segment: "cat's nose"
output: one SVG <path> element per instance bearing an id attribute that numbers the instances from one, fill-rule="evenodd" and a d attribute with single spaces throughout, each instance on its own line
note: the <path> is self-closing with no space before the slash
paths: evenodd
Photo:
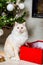
<path id="1" fill-rule="evenodd" d="M 21 31 L 20 29 L 20 33 L 23 33 L 22 29 Z"/>

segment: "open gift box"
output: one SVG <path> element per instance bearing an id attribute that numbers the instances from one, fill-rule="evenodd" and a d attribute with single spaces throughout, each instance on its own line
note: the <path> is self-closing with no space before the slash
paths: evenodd
<path id="1" fill-rule="evenodd" d="M 20 48 L 20 59 L 23 60 L 36 63 L 39 64 L 43 64 L 43 49 L 39 48 L 33 48 L 32 45 L 38 42 L 43 42 L 43 41 L 37 41 L 30 43 L 31 42 L 26 43 L 29 45 L 27 46 L 25 46 L 25 45 Z M 29 46 L 29 47 L 28 48 L 28 46 Z"/>

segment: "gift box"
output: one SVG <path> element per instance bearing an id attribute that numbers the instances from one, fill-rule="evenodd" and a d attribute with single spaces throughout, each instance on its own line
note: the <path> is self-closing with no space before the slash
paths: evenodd
<path id="1" fill-rule="evenodd" d="M 37 43 L 37 42 L 43 42 L 43 41 L 40 41 L 38 40 L 38 41 L 32 42 L 31 44 L 30 42 L 26 43 L 26 45 L 24 45 L 20 48 L 20 58 L 21 60 L 25 60 L 25 61 L 33 62 L 38 64 L 43 64 L 43 49 L 40 49 L 40 48 L 35 48 L 33 47 L 33 44 Z M 27 45 L 27 46 L 26 46 Z"/>

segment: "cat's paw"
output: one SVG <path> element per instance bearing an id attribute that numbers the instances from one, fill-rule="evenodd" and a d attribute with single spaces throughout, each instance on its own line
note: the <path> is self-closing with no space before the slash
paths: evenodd
<path id="1" fill-rule="evenodd" d="M 18 61 L 21 59 L 15 58 L 11 58 L 11 60 Z"/>

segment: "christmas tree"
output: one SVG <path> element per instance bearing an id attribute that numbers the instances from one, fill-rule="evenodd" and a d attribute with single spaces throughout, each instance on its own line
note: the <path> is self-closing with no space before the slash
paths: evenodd
<path id="1" fill-rule="evenodd" d="M 4 27 L 9 27 L 13 26 L 13 25 L 15 22 L 16 21 L 20 23 L 24 22 L 25 20 L 25 16 L 27 16 L 27 14 L 24 3 L 24 0 L 0 0 L 0 29 L 2 29 Z M 22 13 L 22 14 L 21 15 L 21 13 Z"/>

